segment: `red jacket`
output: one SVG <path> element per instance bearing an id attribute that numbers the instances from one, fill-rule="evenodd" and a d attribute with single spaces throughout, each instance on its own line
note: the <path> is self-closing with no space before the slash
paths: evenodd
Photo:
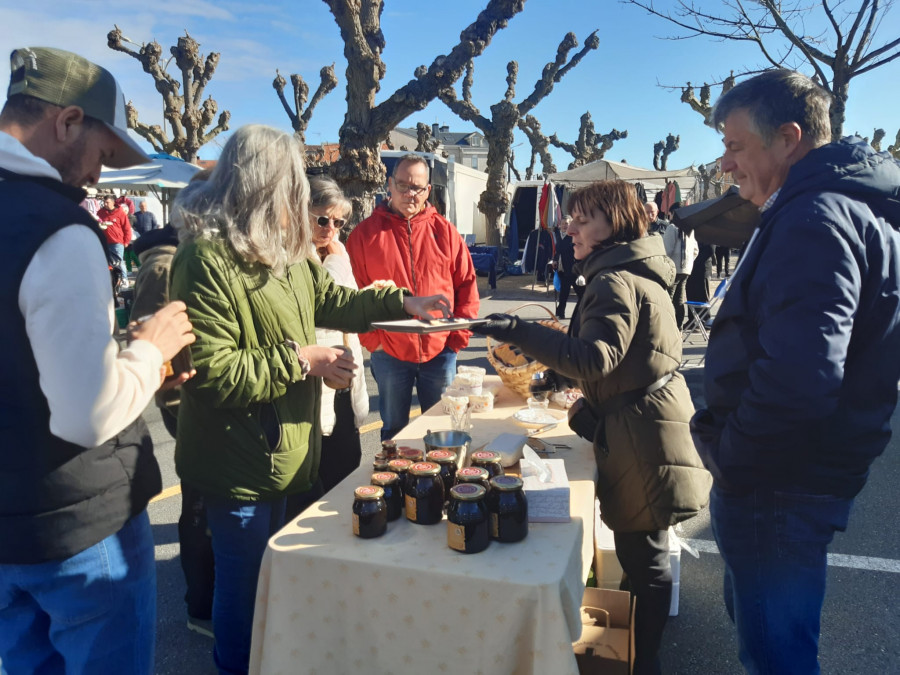
<path id="1" fill-rule="evenodd" d="M 131 242 L 132 236 L 132 232 L 129 220 L 122 209 L 117 206 L 112 212 L 104 207 L 98 210 L 97 216 L 100 221 L 101 225 L 105 222 L 110 222 L 105 231 L 107 243 L 112 244 L 122 244 L 126 246 Z"/>
<path id="2" fill-rule="evenodd" d="M 377 280 L 392 280 L 397 286 L 406 288 L 418 296 L 442 294 L 450 299 L 452 312 L 456 316 L 473 318 L 478 316 L 479 298 L 473 261 L 462 237 L 453 224 L 441 216 L 429 202 L 425 209 L 408 221 L 384 204 L 376 208 L 372 215 L 357 226 L 348 239 L 347 248 L 358 285 L 362 288 Z M 470 333 L 466 331 L 438 332 L 425 335 L 393 333 L 378 330 L 360 335 L 360 342 L 372 353 L 380 346 L 389 354 L 401 360 L 421 363 L 431 360 L 447 347 L 457 352 L 468 344 Z"/>

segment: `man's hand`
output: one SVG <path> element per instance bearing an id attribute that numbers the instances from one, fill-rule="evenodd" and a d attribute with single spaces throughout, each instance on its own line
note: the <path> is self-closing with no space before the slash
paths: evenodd
<path id="1" fill-rule="evenodd" d="M 309 372 L 310 375 L 322 377 L 327 386 L 336 389 L 343 389 L 349 387 L 358 367 L 354 362 L 352 352 L 342 347 L 332 347 L 317 345 L 308 345 L 298 349 L 299 354 L 310 362 L 311 368 Z"/>
<path id="2" fill-rule="evenodd" d="M 144 340 L 152 343 L 158 348 L 162 355 L 164 362 L 169 361 L 185 346 L 193 343 L 196 339 L 186 312 L 186 305 L 180 301 L 173 301 L 148 317 L 140 319 L 129 326 L 128 334 L 129 340 Z"/>
<path id="3" fill-rule="evenodd" d="M 403 309 L 408 315 L 424 318 L 431 318 L 429 312 L 436 311 L 441 312 L 441 317 L 446 318 L 451 316 L 451 305 L 449 300 L 443 295 L 434 295 L 432 296 L 409 296 L 404 298 L 403 303 Z"/>
<path id="4" fill-rule="evenodd" d="M 486 317 L 487 322 L 473 325 L 470 330 L 475 333 L 492 337 L 499 340 L 508 342 L 513 341 L 513 337 L 517 327 L 518 321 L 518 317 L 511 315 L 499 313 L 495 313 Z"/>

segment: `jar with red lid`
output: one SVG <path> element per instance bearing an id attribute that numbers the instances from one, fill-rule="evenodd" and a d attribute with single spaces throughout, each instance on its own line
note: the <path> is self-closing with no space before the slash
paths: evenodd
<path id="1" fill-rule="evenodd" d="M 504 475 L 492 478 L 490 482 L 492 489 L 486 500 L 487 508 L 490 518 L 491 536 L 498 541 L 505 543 L 519 542 L 528 535 L 528 509 L 527 500 L 523 490 L 523 482 L 521 478 L 511 475 Z"/>
<path id="2" fill-rule="evenodd" d="M 455 482 L 455 476 L 457 469 L 457 456 L 456 452 L 442 449 L 429 451 L 426 455 L 426 460 L 438 464 L 441 470 L 441 476 L 444 486 L 445 503 L 449 498 L 450 490 L 453 486 Z"/>
<path id="3" fill-rule="evenodd" d="M 405 507 L 407 519 L 418 524 L 434 524 L 442 521 L 444 500 L 443 483 L 440 474 L 440 466 L 434 463 L 426 462 L 419 462 L 410 466 L 407 475 L 407 482 L 405 492 Z"/>
<path id="4" fill-rule="evenodd" d="M 472 466 L 484 468 L 488 473 L 490 478 L 505 474 L 501 462 L 501 458 L 500 453 L 484 450 L 471 453 L 471 462 Z"/>
<path id="5" fill-rule="evenodd" d="M 402 446 L 397 449 L 397 455 L 399 458 L 406 459 L 414 463 L 424 461 L 424 452 L 419 449 L 407 446 Z"/>
<path id="6" fill-rule="evenodd" d="M 353 533 L 362 538 L 374 538 L 383 535 L 387 528 L 387 506 L 384 500 L 384 491 L 381 487 L 369 485 L 356 488 L 354 492 L 354 502 L 352 508 L 352 523 Z"/>
<path id="7" fill-rule="evenodd" d="M 455 476 L 455 484 L 470 483 L 475 483 L 484 487 L 486 491 L 490 491 L 489 474 L 485 468 L 471 466 L 458 469 Z"/>
<path id="8" fill-rule="evenodd" d="M 387 508 L 387 518 L 388 522 L 398 519 L 402 513 L 403 505 L 403 494 L 400 485 L 400 477 L 395 473 L 387 471 L 373 473 L 371 479 L 371 484 L 382 488 L 384 492 L 384 498 Z"/>
<path id="9" fill-rule="evenodd" d="M 409 460 L 403 459 L 393 459 L 388 464 L 388 470 L 397 474 L 400 478 L 399 482 L 401 490 L 405 495 L 406 487 L 407 474 L 409 467 L 413 464 Z"/>

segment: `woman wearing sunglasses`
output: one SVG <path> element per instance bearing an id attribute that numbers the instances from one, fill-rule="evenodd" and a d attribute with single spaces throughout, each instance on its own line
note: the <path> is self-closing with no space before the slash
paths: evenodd
<path id="1" fill-rule="evenodd" d="M 359 466 L 362 454 L 359 431 L 369 412 L 369 400 L 365 377 L 362 372 L 363 355 L 357 334 L 316 327 L 316 340 L 319 345 L 342 346 L 350 349 L 354 361 L 360 368 L 349 387 L 336 390 L 327 386 L 323 387 L 320 416 L 322 435 L 322 452 L 319 475 L 326 493 Z M 352 207 L 335 181 L 329 176 L 310 177 L 309 219 L 312 227 L 312 240 L 319 259 L 336 284 L 357 290 L 357 286 L 346 249 L 339 239 L 340 232 Z"/>

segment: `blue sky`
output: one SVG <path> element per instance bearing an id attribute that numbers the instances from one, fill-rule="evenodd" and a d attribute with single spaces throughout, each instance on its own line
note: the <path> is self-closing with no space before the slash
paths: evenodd
<path id="1" fill-rule="evenodd" d="M 753 45 L 697 39 L 676 41 L 657 39 L 672 32 L 669 25 L 635 7 L 610 0 L 528 0 L 522 13 L 513 18 L 475 62 L 474 103 L 485 113 L 505 92 L 506 62 L 514 58 L 520 63 L 516 101 L 527 96 L 566 32 L 574 31 L 580 43 L 597 28 L 601 47 L 587 55 L 533 111 L 547 135 L 554 132 L 569 143 L 575 140 L 581 115 L 589 109 L 598 132 L 627 129 L 629 138 L 617 142 L 605 157 L 651 168 L 653 144 L 671 132 L 681 135 L 680 149 L 669 158 L 669 169 L 713 160 L 721 153 L 720 135 L 702 124 L 700 116 L 679 100 L 680 93 L 658 85 L 681 85 L 689 79 L 696 85 L 723 79 L 731 68 L 739 70 L 762 65 L 762 59 Z M 336 142 L 345 107 L 346 65 L 338 29 L 325 3 L 318 0 L 272 0 L 269 4 L 202 0 L 156 0 L 152 3 L 133 0 L 34 0 L 0 8 L 4 52 L 25 45 L 57 46 L 75 51 L 108 68 L 119 79 L 127 98 L 133 100 L 144 123 L 161 123 L 163 103 L 137 61 L 106 46 L 106 33 L 116 24 L 137 43 L 158 40 L 166 52 L 185 28 L 201 43 L 201 52 L 221 51 L 220 65 L 206 92 L 232 113 L 232 128 L 248 123 L 265 123 L 290 131 L 290 124 L 271 85 L 277 67 L 283 75 L 299 72 L 315 90 L 320 68 L 333 62 L 340 84 L 316 109 L 307 132 L 308 143 Z M 444 3 L 403 0 L 386 0 L 381 24 L 387 42 L 383 56 L 387 69 L 378 102 L 409 80 L 418 64 L 430 64 L 436 54 L 447 53 L 457 42 L 460 31 L 475 19 L 486 0 L 456 0 Z M 900 127 L 900 59 L 852 82 L 845 132 L 870 136 L 875 126 L 886 128 L 891 141 Z M 404 121 L 403 126 L 437 122 L 456 131 L 475 130 L 437 101 Z M 878 45 L 900 34 L 900 8 L 896 8 L 881 21 Z M 517 131 L 517 166 L 523 173 L 530 154 L 525 137 Z M 222 140 L 201 150 L 201 158 L 217 157 Z M 568 154 L 553 151 L 559 169 L 567 168 Z M 4 57 L 0 77 L 8 82 L 8 63 Z M 810 14 L 808 30 L 815 31 L 814 14 Z M 657 0 L 658 9 L 674 3 Z"/>

